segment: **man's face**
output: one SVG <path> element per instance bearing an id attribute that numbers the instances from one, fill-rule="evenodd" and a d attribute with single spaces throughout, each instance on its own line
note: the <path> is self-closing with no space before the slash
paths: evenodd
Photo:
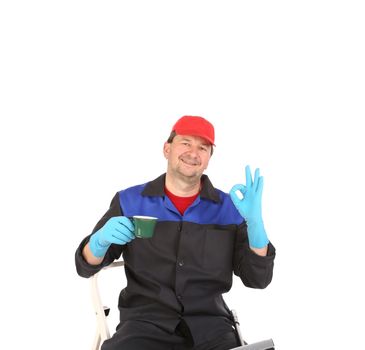
<path id="1" fill-rule="evenodd" d="M 176 176 L 185 180 L 192 181 L 199 179 L 208 165 L 211 155 L 211 145 L 204 139 L 199 137 L 183 135 L 176 135 L 174 138 L 172 143 L 164 143 L 164 155 L 168 162 L 168 171 L 171 175 Z"/>

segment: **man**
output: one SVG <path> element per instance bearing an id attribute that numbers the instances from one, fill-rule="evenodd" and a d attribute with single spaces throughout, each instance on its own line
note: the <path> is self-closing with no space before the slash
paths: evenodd
<path id="1" fill-rule="evenodd" d="M 267 239 L 261 215 L 261 200 L 263 181 L 257 169 L 252 182 L 250 169 L 246 166 L 246 185 L 237 185 L 232 188 L 230 195 L 214 188 L 209 179 L 203 172 L 207 169 L 214 147 L 214 126 L 202 117 L 184 116 L 174 124 L 170 137 L 164 145 L 163 152 L 167 162 L 167 172 L 151 182 L 122 190 L 114 196 L 109 209 L 97 224 L 92 233 L 82 241 L 76 252 L 76 267 L 80 276 L 89 277 L 122 255 L 125 262 L 125 271 L 127 279 L 127 287 L 121 291 L 119 299 L 120 321 L 115 334 L 102 345 L 102 350 L 178 350 L 224 350 L 239 346 L 229 310 L 221 295 L 231 289 L 233 271 L 247 287 L 264 288 L 271 282 L 275 249 Z M 129 218 L 135 214 L 158 217 L 154 235 L 151 239 L 135 239 L 133 222 Z"/>

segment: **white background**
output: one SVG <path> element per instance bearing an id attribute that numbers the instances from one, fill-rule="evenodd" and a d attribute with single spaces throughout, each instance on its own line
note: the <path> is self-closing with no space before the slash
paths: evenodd
<path id="1" fill-rule="evenodd" d="M 174 122 L 183 114 L 202 115 L 215 124 L 217 147 L 207 172 L 216 187 L 228 192 L 233 184 L 244 181 L 244 166 L 259 167 L 265 178 L 263 209 L 266 229 L 277 250 L 273 283 L 265 290 L 247 289 L 235 278 L 232 292 L 225 298 L 229 305 L 238 311 L 245 339 L 251 342 L 273 337 L 278 350 L 363 348 L 364 282 L 364 155 L 364 143 L 365 49 L 365 15 L 362 1 L 114 1 L 14 1 L 0 2 L 0 58 L 1 240 L 1 309 L 2 337 L 7 349 L 33 348 L 42 349 L 90 349 L 95 323 L 89 293 L 89 281 L 77 276 L 74 265 L 74 251 L 108 207 L 112 197 L 118 190 L 153 179 L 166 170 L 161 148 Z"/>

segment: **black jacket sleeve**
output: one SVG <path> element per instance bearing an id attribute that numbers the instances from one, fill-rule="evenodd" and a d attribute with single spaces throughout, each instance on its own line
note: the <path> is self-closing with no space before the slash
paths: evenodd
<path id="1" fill-rule="evenodd" d="M 267 287 L 270 283 L 272 279 L 275 255 L 275 247 L 269 242 L 267 256 L 260 256 L 253 252 L 249 247 L 246 222 L 238 226 L 235 246 L 234 259 L 234 274 L 241 278 L 244 285 L 248 287 L 262 289 Z"/>
<path id="2" fill-rule="evenodd" d="M 94 228 L 90 235 L 84 238 L 77 249 L 75 255 L 75 261 L 77 273 L 82 277 L 86 277 L 87 278 L 93 275 L 112 262 L 120 257 L 124 246 L 120 245 L 112 244 L 108 250 L 101 264 L 97 265 L 91 265 L 87 263 L 83 257 L 82 252 L 83 248 L 89 241 L 90 236 L 95 232 L 101 228 L 111 217 L 119 216 L 123 215 L 120 205 L 119 200 L 119 194 L 117 193 L 113 198 L 111 202 L 110 206 L 108 210 L 99 221 Z"/>

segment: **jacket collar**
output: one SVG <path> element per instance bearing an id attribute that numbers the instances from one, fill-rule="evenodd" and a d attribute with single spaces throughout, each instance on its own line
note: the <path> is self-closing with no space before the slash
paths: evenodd
<path id="1" fill-rule="evenodd" d="M 165 192 L 164 192 L 166 173 L 161 175 L 153 181 L 147 183 L 142 193 L 143 196 L 165 196 Z M 201 179 L 202 183 L 202 187 L 200 197 L 219 203 L 220 201 L 219 195 L 215 188 L 214 188 L 207 175 L 202 175 Z"/>

